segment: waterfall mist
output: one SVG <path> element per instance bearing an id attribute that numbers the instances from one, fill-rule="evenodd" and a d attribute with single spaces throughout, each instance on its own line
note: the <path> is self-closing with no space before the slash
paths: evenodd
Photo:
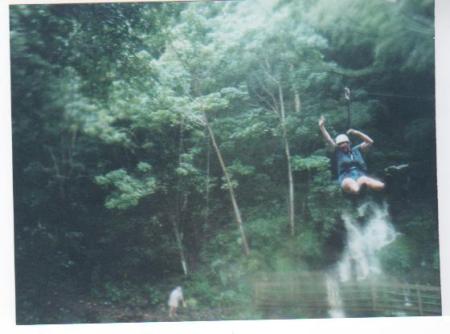
<path id="1" fill-rule="evenodd" d="M 342 217 L 347 236 L 344 251 L 339 261 L 327 272 L 325 276 L 330 317 L 345 317 L 345 303 L 342 301 L 339 284 L 352 281 L 362 281 L 373 277 L 382 274 L 382 268 L 378 257 L 378 253 L 381 249 L 395 240 L 397 233 L 390 221 L 387 203 L 380 205 L 368 200 L 357 208 L 357 217 L 354 213 L 348 212 L 343 212 Z"/>

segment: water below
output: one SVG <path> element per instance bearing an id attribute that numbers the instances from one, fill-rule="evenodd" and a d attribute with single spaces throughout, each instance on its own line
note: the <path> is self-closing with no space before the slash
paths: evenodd
<path id="1" fill-rule="evenodd" d="M 387 205 L 385 203 L 380 205 L 373 202 L 365 202 L 357 208 L 357 214 L 348 212 L 343 212 L 342 217 L 347 234 L 345 247 L 341 259 L 326 273 L 326 279 L 327 295 L 329 307 L 329 316 L 334 318 L 346 316 L 345 311 L 345 307 L 342 302 L 340 290 L 340 284 L 351 281 L 363 281 L 383 273 L 378 256 L 380 250 L 384 247 L 391 243 L 396 239 L 397 233 L 390 221 Z"/>

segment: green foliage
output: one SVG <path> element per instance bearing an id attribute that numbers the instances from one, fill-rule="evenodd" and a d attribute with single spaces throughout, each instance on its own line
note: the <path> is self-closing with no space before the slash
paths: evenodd
<path id="1" fill-rule="evenodd" d="M 168 297 L 164 295 L 162 291 L 165 291 L 159 286 L 155 286 L 147 285 L 143 288 L 144 292 L 144 295 L 148 304 L 154 306 L 158 306 L 166 302 L 166 298 Z"/>
<path id="2" fill-rule="evenodd" d="M 105 206 L 110 209 L 126 209 L 132 206 L 136 206 L 138 204 L 139 200 L 155 192 L 157 188 L 157 184 L 155 178 L 151 176 L 145 176 L 139 179 L 129 175 L 123 168 L 118 170 L 112 171 L 102 176 L 98 176 L 94 179 L 98 185 L 106 187 L 111 186 L 116 189 L 116 190 L 111 193 L 106 200 Z M 137 169 L 142 172 L 147 172 L 151 170 L 151 166 L 146 163 L 140 162 Z"/>
<path id="3" fill-rule="evenodd" d="M 329 160 L 327 157 L 321 156 L 317 156 L 313 155 L 306 158 L 304 158 L 297 156 L 293 156 L 292 159 L 292 166 L 294 170 L 299 171 L 325 171 L 329 169 Z"/>
<path id="4" fill-rule="evenodd" d="M 113 283 L 109 282 L 105 284 L 105 292 L 109 300 L 114 303 L 115 302 L 121 301 L 124 297 L 124 295 L 125 291 L 122 289 L 114 285 Z"/>
<path id="5" fill-rule="evenodd" d="M 405 272 L 410 272 L 412 268 L 413 264 L 413 257 L 415 256 L 413 248 L 411 242 L 407 240 L 404 236 L 400 236 L 391 244 L 381 250 L 381 259 L 383 266 L 387 272 L 399 276 L 403 276 Z"/>
<path id="6" fill-rule="evenodd" d="M 303 229 L 303 230 L 294 241 L 291 246 L 291 250 L 294 254 L 308 262 L 312 263 L 316 262 L 316 259 L 321 259 L 322 257 L 319 236 L 316 232 L 311 229 Z"/>
<path id="7" fill-rule="evenodd" d="M 242 164 L 240 161 L 234 161 L 228 168 L 229 172 L 230 170 L 231 175 L 240 175 L 244 176 L 253 174 L 255 171 L 254 167 Z"/>

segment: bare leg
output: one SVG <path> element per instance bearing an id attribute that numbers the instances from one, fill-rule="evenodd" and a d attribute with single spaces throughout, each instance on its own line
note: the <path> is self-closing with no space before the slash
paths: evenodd
<path id="1" fill-rule="evenodd" d="M 359 186 L 360 187 L 363 185 L 365 185 L 372 190 L 379 191 L 383 190 L 385 186 L 386 185 L 382 182 L 373 178 L 367 176 L 363 176 L 359 178 L 358 177 L 357 183 Z"/>
<path id="2" fill-rule="evenodd" d="M 169 318 L 173 318 L 176 314 L 176 307 L 170 306 L 169 314 Z"/>
<path id="3" fill-rule="evenodd" d="M 343 190 L 344 191 L 351 194 L 358 194 L 360 190 L 360 184 L 356 181 L 350 178 L 344 178 L 344 179 L 341 184 L 341 186 Z"/>

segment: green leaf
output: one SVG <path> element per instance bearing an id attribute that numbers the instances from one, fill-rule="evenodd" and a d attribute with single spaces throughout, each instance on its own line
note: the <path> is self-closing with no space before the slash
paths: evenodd
<path id="1" fill-rule="evenodd" d="M 313 155 L 305 158 L 298 156 L 293 156 L 291 161 L 293 170 L 298 171 L 323 171 L 328 169 L 330 160 L 326 157 Z"/>

